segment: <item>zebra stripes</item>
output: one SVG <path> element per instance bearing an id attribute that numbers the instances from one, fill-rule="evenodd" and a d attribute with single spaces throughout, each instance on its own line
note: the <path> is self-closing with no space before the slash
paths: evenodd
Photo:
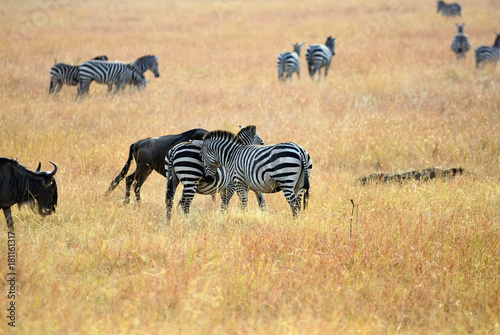
<path id="1" fill-rule="evenodd" d="M 279 55 L 277 61 L 278 80 L 284 81 L 288 79 L 292 80 L 292 74 L 296 72 L 298 77 L 300 80 L 300 66 L 301 68 L 300 57 L 301 49 L 304 43 L 299 44 L 297 43 L 292 43 L 293 48 L 293 52 L 284 52 Z M 286 77 L 283 76 L 286 72 Z"/>
<path id="2" fill-rule="evenodd" d="M 205 167 L 205 174 L 214 177 L 219 166 L 224 166 L 245 208 L 247 204 L 247 195 L 248 189 L 263 193 L 271 193 L 282 191 L 291 208 L 294 218 L 301 209 L 301 193 L 304 192 L 304 210 L 307 206 L 310 185 L 309 180 L 312 163 L 309 153 L 296 143 L 290 142 L 262 146 L 246 145 L 239 139 L 229 132 L 218 130 L 205 134 L 203 140 L 198 140 L 191 142 L 200 147 L 202 160 Z"/>
<path id="3" fill-rule="evenodd" d="M 124 88 L 126 84 L 130 83 L 142 89 L 146 88 L 146 82 L 147 82 L 142 74 L 136 71 L 135 67 L 125 63 L 119 62 L 110 63 L 110 62 L 92 60 L 84 63 L 79 67 L 78 82 L 78 88 L 77 97 L 85 95 L 88 93 L 90 84 L 93 81 L 103 84 L 115 84 L 115 93 L 119 90 Z"/>
<path id="4" fill-rule="evenodd" d="M 491 47 L 489 46 L 481 46 L 475 49 L 475 56 L 476 68 L 482 68 L 487 65 L 490 61 L 494 61 L 495 67 L 498 62 L 500 53 L 500 34 L 496 33 L 496 38 L 494 43 Z"/>
<path id="5" fill-rule="evenodd" d="M 75 86 L 78 84 L 78 80 L 79 66 L 70 65 L 63 63 L 57 63 L 51 68 L 50 72 L 51 80 L 50 85 L 49 94 L 55 94 L 59 92 L 64 84 L 70 86 Z M 92 59 L 97 60 L 107 61 L 108 57 L 104 55 L 101 56 L 98 56 Z"/>
<path id="6" fill-rule="evenodd" d="M 441 12 L 443 16 L 461 16 L 461 6 L 459 3 L 455 3 L 447 4 L 443 1 L 437 1 L 437 13 Z"/>
<path id="7" fill-rule="evenodd" d="M 306 52 L 306 55 L 305 55 L 308 67 L 309 74 L 312 80 L 316 72 L 318 72 L 318 80 L 320 80 L 321 74 L 321 68 L 325 66 L 325 78 L 326 80 L 328 70 L 331 64 L 332 58 L 335 54 L 335 41 L 337 37 L 332 38 L 330 35 L 326 40 L 325 45 L 310 45 Z"/>
<path id="8" fill-rule="evenodd" d="M 227 210 L 228 204 L 234 192 L 234 189 L 223 166 L 218 168 L 215 177 L 209 178 L 204 178 L 204 167 L 200 157 L 200 148 L 189 142 L 183 142 L 172 148 L 167 154 L 165 158 L 166 164 L 165 164 L 167 180 L 166 205 L 167 213 L 167 222 L 171 222 L 171 214 L 175 192 L 179 182 L 184 186 L 182 198 L 179 204 L 183 209 L 185 215 L 189 214 L 190 205 L 196 192 L 203 195 L 214 195 L 219 192 L 222 200 L 221 210 Z M 260 145 L 264 143 L 257 133 L 257 129 L 253 124 L 240 130 L 236 137 L 246 144 L 253 144 Z M 257 193 L 259 207 L 265 208 L 265 200 L 262 194 Z"/>
<path id="9" fill-rule="evenodd" d="M 153 73 L 155 78 L 159 77 L 160 76 L 158 63 L 157 61 L 159 57 L 159 56 L 150 55 L 146 55 L 139 58 L 135 61 L 127 64 L 133 68 L 139 73 L 143 75 L 144 75 L 145 72 L 149 70 Z M 108 91 L 109 93 L 112 89 L 113 84 L 111 83 L 109 84 L 108 85 Z"/>
<path id="10" fill-rule="evenodd" d="M 456 24 L 458 31 L 453 40 L 451 46 L 452 51 L 456 53 L 457 61 L 460 61 L 461 59 L 465 60 L 466 56 L 466 54 L 471 48 L 471 44 L 467 35 L 465 35 L 463 30 L 464 30 L 465 22 L 461 25 Z"/>

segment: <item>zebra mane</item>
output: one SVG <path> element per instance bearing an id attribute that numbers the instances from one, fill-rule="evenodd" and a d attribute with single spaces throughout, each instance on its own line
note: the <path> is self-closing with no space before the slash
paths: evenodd
<path id="1" fill-rule="evenodd" d="M 214 139 L 220 139 L 237 142 L 243 144 L 242 140 L 236 136 L 236 135 L 231 132 L 223 130 L 215 130 L 207 133 L 203 136 L 203 140 Z"/>
<path id="2" fill-rule="evenodd" d="M 144 61 L 148 60 L 152 58 L 156 58 L 156 56 L 152 55 L 147 55 L 143 56 L 137 59 L 135 62 Z"/>

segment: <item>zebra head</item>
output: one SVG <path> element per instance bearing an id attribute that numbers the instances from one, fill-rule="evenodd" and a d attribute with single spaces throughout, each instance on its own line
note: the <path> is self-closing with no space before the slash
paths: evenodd
<path id="1" fill-rule="evenodd" d="M 443 1 L 437 1 L 437 12 L 438 14 L 445 5 L 445 2 Z"/>
<path id="2" fill-rule="evenodd" d="M 206 176 L 214 178 L 216 177 L 218 168 L 221 166 L 221 162 L 228 158 L 220 156 L 223 155 L 229 156 L 233 146 L 236 145 L 240 146 L 244 144 L 241 139 L 230 132 L 221 130 L 216 130 L 207 133 L 204 135 L 203 140 L 192 140 L 191 143 L 200 148 L 200 154 L 204 167 Z"/>
<path id="3" fill-rule="evenodd" d="M 257 130 L 255 125 L 250 125 L 245 127 L 244 128 L 240 126 L 240 130 L 236 136 L 237 137 L 246 145 L 262 145 L 265 143 L 257 133 Z"/>
<path id="4" fill-rule="evenodd" d="M 463 34 L 464 32 L 465 23 L 462 23 L 462 25 L 460 25 L 456 23 L 456 26 L 458 30 L 458 34 Z"/>
<path id="5" fill-rule="evenodd" d="M 304 43 L 299 44 L 297 43 L 291 43 L 293 47 L 293 52 L 296 52 L 298 56 L 300 56 L 302 45 L 303 47 Z"/>
<path id="6" fill-rule="evenodd" d="M 335 55 L 335 41 L 337 38 L 337 36 L 333 38 L 330 36 L 328 36 L 326 41 L 324 45 L 331 49 L 332 53 L 332 55 Z"/>
<path id="7" fill-rule="evenodd" d="M 148 70 L 149 70 L 153 73 L 155 77 L 159 77 L 160 76 L 158 64 L 157 60 L 158 60 L 159 56 L 148 55 L 139 58 L 134 62 L 130 64 L 135 67 L 137 71 L 143 74 Z"/>

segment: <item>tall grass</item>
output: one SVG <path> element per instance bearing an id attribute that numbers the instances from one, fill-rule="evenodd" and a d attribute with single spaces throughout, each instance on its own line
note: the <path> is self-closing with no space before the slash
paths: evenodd
<path id="1" fill-rule="evenodd" d="M 259 333 L 371 333 L 500 333 L 500 260 L 500 124 L 499 71 L 491 66 L 481 71 L 475 70 L 472 51 L 463 64 L 458 64 L 450 47 L 457 21 L 436 14 L 435 3 L 408 1 L 343 2 L 339 1 L 288 2 L 276 1 L 92 2 L 10 2 L 0 11 L 3 18 L 0 65 L 4 76 L 0 84 L 0 156 L 15 157 L 32 170 L 41 160 L 43 168 L 50 169 L 49 159 L 58 164 L 59 205 L 55 214 L 44 219 L 27 210 L 14 208 L 18 265 L 17 328 L 22 333 Z M 171 227 L 165 226 L 165 179 L 154 172 L 142 188 L 143 204 L 122 205 L 123 184 L 107 199 L 101 196 L 126 162 L 129 145 L 140 138 L 177 133 L 197 127 L 238 131 L 238 125 L 256 124 L 265 143 L 293 141 L 303 146 L 313 158 L 310 208 L 295 221 L 282 194 L 267 195 L 268 211 L 261 213 L 252 194 L 248 211 L 242 212 L 234 199 L 227 214 L 219 214 L 220 201 L 197 195 L 188 218 L 176 209 Z M 77 64 L 100 54 L 128 62 L 147 54 L 160 55 L 160 79 L 146 73 L 150 81 L 145 92 L 128 91 L 110 96 L 103 85 L 92 84 L 89 97 L 75 103 L 76 87 L 64 87 L 57 97 L 49 96 L 49 70 L 55 61 Z M 326 35 L 338 36 L 337 49 L 327 81 L 310 82 L 304 61 L 300 80 L 284 84 L 277 82 L 276 57 L 294 42 L 309 44 L 323 43 Z M 465 168 L 464 176 L 454 179 L 361 187 L 353 180 L 376 172 L 398 172 L 431 166 Z M 493 42 L 499 8 L 492 0 L 463 4 L 463 17 L 473 48 Z M 7 233 L 0 235 L 5 257 L 0 257 L 0 270 L 7 274 Z M 0 309 L 7 309 L 8 298 L 1 294 Z M 8 332 L 6 318 L 2 318 L 0 333 Z M 351 200 L 356 204 L 353 218 Z"/>

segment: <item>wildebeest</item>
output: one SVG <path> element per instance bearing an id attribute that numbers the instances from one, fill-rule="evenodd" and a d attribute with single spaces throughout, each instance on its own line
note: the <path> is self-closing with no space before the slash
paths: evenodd
<path id="1" fill-rule="evenodd" d="M 148 138 L 137 141 L 130 146 L 128 160 L 117 177 L 113 180 L 105 194 L 106 197 L 113 191 L 128 172 L 132 159 L 136 161 L 136 170 L 126 178 L 126 188 L 124 202 L 129 203 L 130 191 L 133 183 L 137 202 L 140 202 L 140 188 L 153 170 L 157 171 L 162 176 L 166 177 L 165 160 L 165 156 L 170 149 L 177 144 L 191 140 L 198 140 L 202 139 L 203 135 L 209 131 L 197 128 L 175 135 L 167 135 L 159 137 Z"/>
<path id="2" fill-rule="evenodd" d="M 14 229 L 11 211 L 11 207 L 16 204 L 20 205 L 25 204 L 30 205 L 33 209 L 37 209 L 39 214 L 44 215 L 50 215 L 55 211 L 57 204 L 57 185 L 54 176 L 57 171 L 57 165 L 50 161 L 54 168 L 52 172 L 40 172 L 41 162 L 35 172 L 29 170 L 14 160 L 6 158 L 0 158 L 0 206 L 3 210 L 9 231 L 13 231 Z"/>

